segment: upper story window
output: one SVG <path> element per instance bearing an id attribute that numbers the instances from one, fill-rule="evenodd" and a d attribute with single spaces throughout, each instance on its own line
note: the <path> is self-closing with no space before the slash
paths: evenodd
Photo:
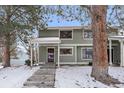
<path id="1" fill-rule="evenodd" d="M 67 39 L 68 40 L 69 38 L 69 40 L 73 38 L 73 31 L 71 30 L 60 30 L 59 37 L 60 35 L 60 39 L 62 39 L 66 40 Z"/>
<path id="2" fill-rule="evenodd" d="M 92 31 L 90 30 L 85 30 L 83 36 L 85 39 L 92 39 L 93 37 Z"/>
<path id="3" fill-rule="evenodd" d="M 82 48 L 81 53 L 82 60 L 91 60 L 93 55 L 93 49 L 91 48 Z"/>

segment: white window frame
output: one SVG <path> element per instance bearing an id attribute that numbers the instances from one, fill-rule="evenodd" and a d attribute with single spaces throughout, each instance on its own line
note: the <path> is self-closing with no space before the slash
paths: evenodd
<path id="1" fill-rule="evenodd" d="M 85 38 L 84 36 L 84 32 L 88 30 L 83 30 L 82 33 L 83 33 L 82 36 L 83 34 L 83 39 L 86 40 L 93 40 L 93 38 Z M 93 33 L 92 30 L 91 32 Z"/>
<path id="2" fill-rule="evenodd" d="M 59 29 L 59 38 L 62 40 L 73 40 L 73 29 Z M 72 38 L 60 38 L 60 32 L 63 31 L 72 31 Z"/>
<path id="3" fill-rule="evenodd" d="M 82 47 L 81 50 L 81 60 L 93 60 L 91 59 L 84 59 L 83 56 L 83 49 L 94 49 L 91 47 Z"/>
<path id="4" fill-rule="evenodd" d="M 62 49 L 72 49 L 72 54 L 61 54 L 60 52 L 60 56 L 73 56 L 73 47 L 60 47 L 60 51 Z"/>

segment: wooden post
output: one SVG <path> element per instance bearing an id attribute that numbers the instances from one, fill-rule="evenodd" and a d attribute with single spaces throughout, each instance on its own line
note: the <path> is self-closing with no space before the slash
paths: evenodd
<path id="1" fill-rule="evenodd" d="M 120 47 L 121 59 L 120 66 L 123 66 L 123 41 L 121 39 L 120 43 Z"/>
<path id="2" fill-rule="evenodd" d="M 33 55 L 32 47 L 32 43 L 30 48 L 31 50 L 31 66 L 33 66 L 33 57 L 32 53 Z"/>
<path id="3" fill-rule="evenodd" d="M 113 41 L 109 40 L 109 64 L 112 65 L 112 50 L 111 52 L 112 48 L 112 42 Z"/>
<path id="4" fill-rule="evenodd" d="M 77 63 L 77 46 L 75 46 L 75 63 Z"/>
<path id="5" fill-rule="evenodd" d="M 39 43 L 37 43 L 37 51 L 38 61 L 38 65 L 39 63 Z"/>
<path id="6" fill-rule="evenodd" d="M 60 67 L 60 45 L 58 43 L 58 67 Z"/>

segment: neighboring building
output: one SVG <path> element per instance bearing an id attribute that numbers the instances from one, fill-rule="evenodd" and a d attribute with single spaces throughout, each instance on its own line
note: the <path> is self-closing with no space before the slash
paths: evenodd
<path id="1" fill-rule="evenodd" d="M 90 27 L 72 26 L 67 26 L 69 27 L 48 27 L 47 31 L 39 31 L 39 38 L 32 39 L 30 43 L 35 45 L 36 49 L 38 53 L 38 62 L 47 63 L 47 62 L 54 63 L 58 64 L 59 67 L 59 64 L 89 64 L 89 62 L 92 62 L 92 52 L 93 54 L 92 45 L 93 47 L 92 30 L 91 31 Z M 107 39 L 111 42 L 108 42 L 108 59 L 111 65 L 112 64 L 124 66 L 123 59 L 124 61 L 123 57 L 124 53 L 122 53 L 122 43 L 120 43 L 120 41 L 123 36 L 118 36 L 118 30 L 113 28 L 114 29 L 107 29 L 108 35 L 109 38 Z M 32 49 L 31 50 L 32 52 Z"/>

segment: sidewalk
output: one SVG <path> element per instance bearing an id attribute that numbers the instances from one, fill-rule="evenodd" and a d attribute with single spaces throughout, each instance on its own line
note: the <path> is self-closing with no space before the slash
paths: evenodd
<path id="1" fill-rule="evenodd" d="M 37 71 L 28 79 L 27 80 L 24 84 L 23 88 L 33 88 L 31 87 L 40 88 L 54 88 L 55 79 L 55 75 L 56 69 L 54 64 L 47 64 L 43 65 L 42 67 L 39 67 L 41 68 Z"/>

